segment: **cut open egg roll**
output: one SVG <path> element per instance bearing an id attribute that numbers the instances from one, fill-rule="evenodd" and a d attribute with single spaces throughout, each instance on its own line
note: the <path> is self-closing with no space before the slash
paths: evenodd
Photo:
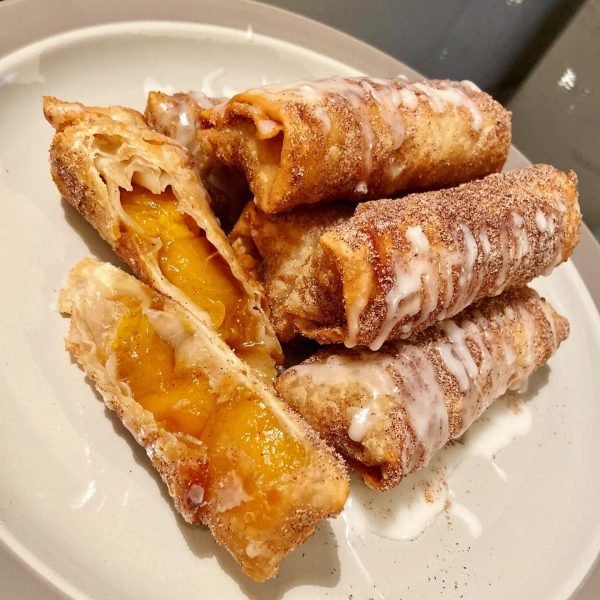
<path id="1" fill-rule="evenodd" d="M 377 352 L 333 346 L 322 350 L 304 362 L 284 372 L 275 384 L 282 397 L 305 417 L 327 441 L 336 447 L 359 472 L 370 487 L 385 490 L 397 484 L 405 476 L 426 465 L 430 459 L 447 441 L 459 437 L 494 400 L 508 390 L 519 388 L 533 371 L 545 363 L 568 335 L 569 323 L 531 289 L 521 288 L 481 301 L 463 312 L 403 341 L 390 342 Z"/>
<path id="2" fill-rule="evenodd" d="M 348 479 L 341 459 L 332 453 L 301 418 L 289 408 L 241 362 L 207 322 L 113 266 L 87 258 L 72 270 L 66 287 L 60 294 L 60 310 L 72 317 L 66 347 L 93 381 L 107 404 L 144 449 L 167 486 L 176 508 L 188 522 L 207 524 L 216 540 L 232 554 L 247 575 L 260 582 L 275 575 L 282 558 L 311 535 L 320 520 L 340 512 L 348 493 Z"/>
<path id="3" fill-rule="evenodd" d="M 262 279 L 274 316 L 273 321 L 280 339 L 288 340 L 298 333 L 322 343 L 344 343 L 349 347 L 365 345 L 376 351 L 386 340 L 403 339 L 461 311 L 476 300 L 500 294 L 505 289 L 521 287 L 538 275 L 546 274 L 570 256 L 579 238 L 580 216 L 576 176 L 543 164 L 524 169 L 489 176 L 454 188 L 359 204 L 351 217 L 343 205 L 296 210 L 286 215 L 268 215 L 249 205 L 229 238 L 244 263 Z"/>
<path id="4" fill-rule="evenodd" d="M 229 231 L 237 220 L 244 206 L 252 197 L 243 173 L 229 167 L 217 160 L 213 147 L 204 137 L 197 135 L 200 124 L 200 115 L 203 110 L 226 100 L 221 98 L 212 98 L 200 93 L 189 92 L 170 95 L 160 92 L 149 92 L 144 116 L 150 127 L 174 139 L 181 145 L 188 149 L 195 163 L 199 175 L 209 194 L 212 208 L 225 231 Z"/>
<path id="5" fill-rule="evenodd" d="M 102 114 L 95 109 L 89 110 L 77 103 L 67 103 L 48 97 L 44 99 L 44 114 L 57 130 L 50 151 L 52 175 L 61 193 L 94 227 L 141 279 L 162 293 L 168 295 L 211 324 L 238 355 L 269 378 L 275 376 L 275 364 L 281 361 L 281 349 L 265 312 L 266 303 L 257 283 L 249 278 L 237 259 L 209 206 L 209 200 L 186 151 L 170 139 L 136 122 L 126 122 L 110 114 Z"/>
<path id="6" fill-rule="evenodd" d="M 245 91 L 232 97 L 228 102 L 205 110 L 202 114 L 200 136 L 213 146 L 217 158 L 225 164 L 243 170 L 259 208 L 268 213 L 284 212 L 296 206 L 342 199 L 354 201 L 386 197 L 403 190 L 429 188 L 456 184 L 499 171 L 506 160 L 511 138 L 510 113 L 471 83 L 430 80 L 411 84 L 403 79 L 349 78 L 333 77 L 328 79 L 304 81 L 283 85 L 271 85 Z"/>

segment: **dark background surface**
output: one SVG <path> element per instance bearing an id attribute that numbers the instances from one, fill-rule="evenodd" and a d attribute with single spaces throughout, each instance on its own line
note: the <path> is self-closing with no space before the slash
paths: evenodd
<path id="1" fill-rule="evenodd" d="M 390 54 L 429 77 L 470 79 L 491 93 L 513 111 L 513 142 L 534 162 L 548 162 L 560 168 L 576 170 L 580 181 L 580 197 L 584 218 L 589 226 L 600 236 L 600 0 L 292 0 L 263 0 L 268 3 L 315 19 L 364 40 Z"/>

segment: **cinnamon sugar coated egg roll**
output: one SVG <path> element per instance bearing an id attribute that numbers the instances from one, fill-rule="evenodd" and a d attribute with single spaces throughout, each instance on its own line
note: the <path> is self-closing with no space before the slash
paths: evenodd
<path id="1" fill-rule="evenodd" d="M 461 435 L 493 401 L 507 390 L 519 388 L 533 371 L 545 363 L 569 334 L 568 322 L 530 288 L 506 291 L 500 297 L 483 300 L 453 318 L 448 319 L 405 341 L 390 342 L 377 352 L 331 346 L 282 374 L 275 385 L 281 396 L 307 419 L 327 441 L 336 447 L 361 474 L 370 487 L 383 490 L 394 486 L 405 476 L 428 463 L 431 457 L 448 441 Z"/>
<path id="2" fill-rule="evenodd" d="M 456 315 L 475 300 L 500 294 L 505 289 L 523 286 L 538 275 L 546 274 L 569 257 L 578 241 L 580 221 L 576 176 L 544 165 L 494 175 L 453 188 L 410 195 L 400 199 L 360 203 L 351 217 L 335 204 L 320 219 L 315 208 L 312 215 L 295 211 L 289 215 L 268 215 L 248 208 L 231 235 L 232 244 L 263 280 L 280 339 L 288 340 L 298 333 L 322 343 L 344 343 L 349 347 L 365 345 L 376 351 L 387 340 L 404 339 L 442 319 Z"/>
<path id="3" fill-rule="evenodd" d="M 44 101 L 44 113 L 56 130 L 50 151 L 51 173 L 61 193 L 94 227 L 141 279 L 162 293 L 168 295 L 210 323 L 235 352 L 269 379 L 276 375 L 275 366 L 282 358 L 280 346 L 265 312 L 266 302 L 257 283 L 249 278 L 237 259 L 209 206 L 209 200 L 186 151 L 170 139 L 147 128 L 141 116 L 134 120 L 125 120 L 108 113 L 47 97 Z"/>
<path id="4" fill-rule="evenodd" d="M 92 380 L 105 401 L 146 452 L 162 478 L 177 509 L 188 523 L 206 523 L 218 543 L 227 549 L 251 578 L 260 582 L 275 575 L 282 558 L 311 535 L 320 520 L 340 512 L 350 489 L 343 461 L 329 450 L 308 425 L 247 368 L 204 320 L 115 267 L 88 258 L 75 266 L 60 297 L 60 309 L 72 317 L 66 347 Z"/>
<path id="5" fill-rule="evenodd" d="M 226 103 L 205 110 L 202 114 L 200 136 L 210 142 L 218 159 L 227 165 L 243 169 L 259 209 L 271 213 L 287 211 L 295 206 L 341 199 L 358 201 L 389 196 L 399 191 L 452 185 L 499 171 L 506 160 L 511 138 L 510 113 L 472 83 L 431 80 L 410 83 L 404 79 L 351 78 L 334 77 L 282 85 L 271 85 L 246 91 L 234 96 Z"/>

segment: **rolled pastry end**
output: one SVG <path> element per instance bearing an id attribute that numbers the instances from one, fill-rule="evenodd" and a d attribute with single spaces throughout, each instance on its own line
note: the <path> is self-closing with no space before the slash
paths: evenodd
<path id="1" fill-rule="evenodd" d="M 199 134 L 210 140 L 220 161 L 244 170 L 258 206 L 267 213 L 286 212 L 298 205 L 319 203 L 342 199 L 353 201 L 385 197 L 400 191 L 456 184 L 500 170 L 506 159 L 511 139 L 510 113 L 487 95 L 468 83 L 430 80 L 411 84 L 401 79 L 352 78 L 333 77 L 329 79 L 316 80 L 252 89 L 236 95 L 227 103 L 205 111 L 200 119 L 207 130 Z"/>
<path id="2" fill-rule="evenodd" d="M 522 288 L 477 303 L 460 314 L 404 341 L 388 343 L 377 352 L 336 347 L 325 348 L 303 363 L 284 372 L 275 384 L 282 397 L 293 407 L 358 470 L 370 487 L 383 490 L 395 486 L 405 476 L 426 465 L 430 459 L 447 441 L 459 437 L 492 402 L 508 390 L 519 388 L 535 369 L 546 363 L 569 334 L 569 323 L 532 289 Z"/>

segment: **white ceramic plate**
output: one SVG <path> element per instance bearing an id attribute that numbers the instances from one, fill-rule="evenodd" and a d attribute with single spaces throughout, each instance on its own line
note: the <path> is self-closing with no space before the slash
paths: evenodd
<path id="1" fill-rule="evenodd" d="M 56 313 L 56 295 L 71 265 L 88 253 L 113 261 L 110 252 L 76 213 L 62 203 L 48 173 L 47 152 L 52 133 L 41 114 L 40 99 L 43 93 L 99 105 L 117 103 L 142 109 L 145 102 L 144 86 L 158 83 L 186 90 L 209 84 L 217 91 L 274 81 L 357 72 L 353 67 L 302 48 L 251 32 L 187 23 L 141 23 L 98 27 L 43 40 L 0 59 L 0 202 L 1 279 L 0 396 L 3 408 L 0 423 L 0 538 L 5 546 L 2 563 L 19 558 L 6 597 L 56 597 L 163 600 L 167 598 L 438 598 L 566 598 L 575 590 L 599 553 L 600 531 L 597 509 L 600 503 L 598 368 L 600 322 L 592 301 L 573 264 L 566 265 L 536 285 L 571 322 L 571 336 L 544 374 L 548 382 L 532 391 L 528 407 L 533 415 L 533 428 L 500 453 L 496 462 L 508 477 L 504 482 L 487 459 L 466 460 L 451 477 L 452 490 L 482 523 L 484 533 L 475 540 L 462 521 L 442 516 L 415 542 L 393 542 L 366 532 L 363 527 L 344 517 L 323 524 L 312 539 L 284 562 L 279 579 L 262 585 L 251 583 L 203 528 L 186 526 L 173 510 L 162 485 L 143 453 L 104 406 L 62 347 L 67 322 Z M 36 595 L 13 591 L 28 589 L 21 580 L 26 565 Z M 513 166 L 523 161 L 513 154 Z"/>

